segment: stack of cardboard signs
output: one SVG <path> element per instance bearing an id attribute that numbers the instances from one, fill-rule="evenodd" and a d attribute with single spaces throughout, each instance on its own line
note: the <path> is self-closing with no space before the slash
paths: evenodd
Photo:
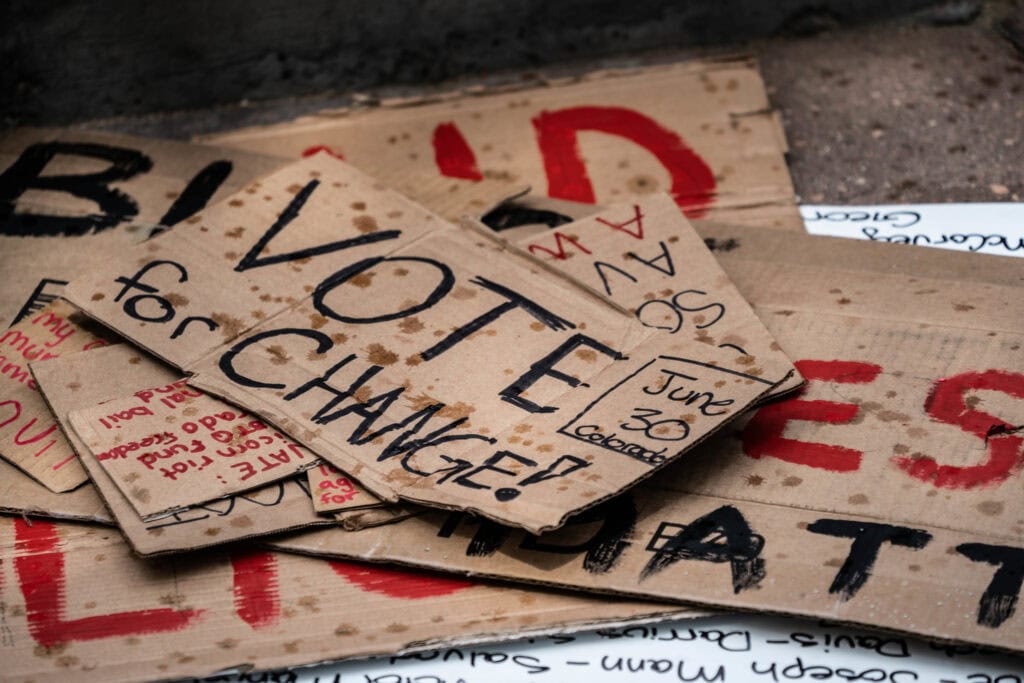
<path id="1" fill-rule="evenodd" d="M 727 60 L 594 76 L 575 82 L 344 112 L 221 136 L 215 147 L 76 132 L 17 131 L 1 142 L 2 314 L 14 323 L 0 337 L 0 508 L 11 515 L 0 521 L 0 649 L 13 679 L 135 680 L 284 666 L 448 642 L 739 608 L 817 617 L 1012 650 L 1024 650 L 1024 620 L 1015 609 L 1024 576 L 1024 506 L 1021 502 L 1024 307 L 1019 269 L 1001 259 L 916 251 L 800 235 L 779 126 L 752 63 Z"/>

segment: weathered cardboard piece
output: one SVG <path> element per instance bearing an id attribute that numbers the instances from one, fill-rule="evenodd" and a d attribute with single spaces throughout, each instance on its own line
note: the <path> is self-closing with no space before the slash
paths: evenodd
<path id="1" fill-rule="evenodd" d="M 318 513 L 365 510 L 371 508 L 379 508 L 392 505 L 380 500 L 357 482 L 329 463 L 323 462 L 307 470 L 308 483 L 313 497 L 313 505 Z"/>
<path id="2" fill-rule="evenodd" d="M 391 524 L 402 521 L 423 513 L 427 508 L 412 505 L 384 503 L 370 509 L 350 510 L 342 511 L 335 514 L 335 518 L 346 531 L 354 531 Z"/>
<path id="3" fill-rule="evenodd" d="M 26 517 L 39 517 L 64 520 L 90 522 L 110 525 L 114 524 L 114 519 L 91 483 L 87 483 L 70 492 L 58 493 L 51 491 L 5 461 L 0 460 L 0 513 L 11 514 Z"/>
<path id="4" fill-rule="evenodd" d="M 530 636 L 595 626 L 701 615 L 676 606 L 512 588 L 380 566 L 338 562 L 242 548 L 150 562 L 136 559 L 115 532 L 92 527 L 4 518 L 0 520 L 0 573 L 4 610 L 2 641 L 5 680 L 42 683 L 72 679 L 86 683 L 120 683 L 208 676 L 224 670 L 274 669 L 323 661 L 428 648 L 480 640 Z"/>
<path id="5" fill-rule="evenodd" d="M 729 366 L 771 380 L 779 385 L 771 393 L 785 393 L 798 387 L 804 382 L 745 300 L 722 273 L 714 257 L 668 195 L 657 194 L 631 205 L 621 205 L 519 242 L 519 246 L 582 283 L 588 285 L 634 313 L 645 326 L 675 334 L 686 335 L 696 341 L 741 355 Z"/>
<path id="6" fill-rule="evenodd" d="M 140 351 L 126 344 L 121 344 L 32 364 L 32 371 L 50 406 L 75 449 L 82 453 L 82 463 L 128 541 L 137 553 L 144 556 L 191 550 L 251 537 L 316 525 L 328 525 L 341 521 L 317 515 L 312 508 L 310 492 L 303 475 L 263 486 L 258 489 L 189 507 L 147 522 L 141 518 L 108 472 L 103 469 L 68 423 L 70 412 L 100 403 L 122 393 L 125 389 L 124 377 L 127 371 L 134 382 L 151 385 L 168 385 L 180 377 L 176 371 L 147 357 Z"/>
<path id="7" fill-rule="evenodd" d="M 0 334 L 0 456 L 55 492 L 69 491 L 85 483 L 88 478 L 75 452 L 55 422 L 29 371 L 29 363 L 106 345 L 116 338 L 106 330 L 91 322 L 64 301 L 54 301 Z"/>
<path id="8" fill-rule="evenodd" d="M 772 109 L 754 60 L 741 58 L 711 60 L 594 74 L 577 80 L 508 88 L 501 92 L 457 92 L 436 102 L 406 100 L 369 109 L 325 112 L 284 124 L 234 131 L 205 138 L 216 143 L 291 158 L 325 148 L 452 220 L 462 216 L 443 209 L 450 198 L 490 184 L 499 190 L 527 183 L 537 194 L 584 203 L 622 202 L 658 191 L 671 193 L 691 218 L 705 217 L 744 224 L 803 231 L 785 159 L 786 143 L 778 115 Z"/>
<path id="9" fill-rule="evenodd" d="M 217 147 L 76 130 L 16 129 L 0 135 L 0 252 L 3 262 L 0 296 L 0 328 L 33 313 L 55 297 L 67 280 L 100 265 L 125 245 L 142 240 L 157 224 L 169 227 L 281 165 L 280 158 Z"/>
<path id="10" fill-rule="evenodd" d="M 765 406 L 636 489 L 570 521 L 563 529 L 537 537 L 452 513 L 432 512 L 379 532 L 303 534 L 274 546 L 302 552 L 393 561 L 554 585 L 818 617 L 1018 651 L 1024 650 L 1024 617 L 1018 605 L 1024 571 L 1024 500 L 1020 493 L 1024 440 L 1019 431 L 1024 378 L 1020 371 L 1024 336 L 1024 301 L 1019 264 L 1010 259 L 907 248 L 728 227 L 704 226 L 704 237 L 734 244 L 718 256 L 724 268 L 810 383 L 800 394 Z"/>
<path id="11" fill-rule="evenodd" d="M 320 461 L 317 457 L 253 415 L 187 385 L 182 379 L 167 384 L 133 392 L 130 396 L 111 399 L 101 404 L 69 411 L 68 421 L 99 464 L 106 471 L 140 516 L 147 522 L 166 513 L 260 487 L 304 471 Z"/>
<path id="12" fill-rule="evenodd" d="M 568 514 L 617 493 L 691 447 L 773 387 L 777 381 L 719 365 L 722 350 L 691 340 L 653 333 L 625 312 L 487 235 L 454 228 L 327 155 L 319 154 L 261 181 L 266 202 L 234 199 L 212 208 L 193 224 L 153 239 L 104 273 L 74 282 L 65 295 L 90 314 L 193 375 L 190 383 L 252 410 L 345 471 L 381 498 L 474 510 L 492 518 L 537 531 L 558 526 Z M 653 388 L 667 372 L 690 383 L 690 404 Z M 258 232 L 222 256 L 221 246 L 239 238 L 252 225 L 272 227 L 258 238 Z M 355 228 L 355 238 L 338 231 L 318 240 L 329 224 Z M 316 195 L 317 188 L 328 183 L 342 191 Z M 619 395 L 642 404 L 621 407 Z M 707 273 L 708 281 L 725 277 L 716 269 Z M 258 281 L 244 271 L 261 268 Z M 352 245 L 364 259 L 353 262 Z"/>

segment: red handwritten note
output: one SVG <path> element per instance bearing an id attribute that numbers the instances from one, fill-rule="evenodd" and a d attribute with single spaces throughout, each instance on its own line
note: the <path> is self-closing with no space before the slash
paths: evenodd
<path id="1" fill-rule="evenodd" d="M 182 380 L 165 386 L 137 391 L 131 396 L 70 413 L 71 425 L 143 519 L 250 489 L 284 478 L 313 466 L 319 462 L 313 454 L 255 416 L 188 386 Z"/>
<path id="2" fill-rule="evenodd" d="M 352 511 L 392 505 L 382 501 L 340 470 L 326 461 L 316 467 L 309 469 L 307 473 L 314 508 L 317 512 L 324 513 L 344 511 Z"/>

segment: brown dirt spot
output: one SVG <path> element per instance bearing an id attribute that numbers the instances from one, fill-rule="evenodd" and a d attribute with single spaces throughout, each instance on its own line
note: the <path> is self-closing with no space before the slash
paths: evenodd
<path id="1" fill-rule="evenodd" d="M 362 201 L 357 201 L 350 204 L 352 210 L 361 211 L 365 211 L 366 207 L 366 203 Z"/>
<path id="2" fill-rule="evenodd" d="M 803 482 L 802 478 L 795 476 L 788 476 L 783 480 L 782 485 L 786 487 L 792 487 L 799 486 Z"/>
<path id="3" fill-rule="evenodd" d="M 342 345 L 348 342 L 348 336 L 343 333 L 336 333 L 331 335 L 331 339 L 333 343 L 337 345 Z"/>
<path id="4" fill-rule="evenodd" d="M 955 311 L 961 312 L 965 312 L 969 311 L 974 310 L 974 306 L 962 303 L 955 303 L 953 307 Z"/>
<path id="5" fill-rule="evenodd" d="M 350 624 L 345 623 L 338 625 L 334 631 L 334 635 L 341 637 L 353 635 L 360 633 L 357 628 Z"/>
<path id="6" fill-rule="evenodd" d="M 385 366 L 393 364 L 399 360 L 399 355 L 389 350 L 379 343 L 373 343 L 366 349 L 369 361 L 377 365 Z"/>
<path id="7" fill-rule="evenodd" d="M 171 293 L 164 295 L 164 298 L 175 307 L 181 307 L 189 305 L 189 299 L 181 294 L 174 293 Z"/>
<path id="8" fill-rule="evenodd" d="M 477 294 L 476 290 L 472 288 L 464 286 L 460 286 L 454 288 L 451 294 L 452 297 L 459 300 L 466 300 L 474 298 Z"/>
<path id="9" fill-rule="evenodd" d="M 1004 503 L 1000 501 L 983 501 L 975 507 L 983 514 L 990 516 L 997 516 L 1003 513 L 1004 507 Z"/>
<path id="10" fill-rule="evenodd" d="M 361 288 L 366 288 L 372 285 L 373 278 L 376 273 L 368 272 L 362 272 L 350 278 L 346 283 Z"/>
<path id="11" fill-rule="evenodd" d="M 236 239 L 241 238 L 245 230 L 244 226 L 237 226 L 229 230 L 224 233 L 226 237 Z"/>
<path id="12" fill-rule="evenodd" d="M 759 475 L 748 475 L 745 479 L 747 485 L 756 487 L 762 485 L 764 482 L 764 478 Z"/>
<path id="13" fill-rule="evenodd" d="M 239 335 L 246 327 L 244 322 L 237 318 L 224 313 L 213 313 L 210 317 L 219 327 L 225 340 L 229 340 Z"/>
<path id="14" fill-rule="evenodd" d="M 405 360 L 405 365 L 412 367 L 419 365 L 423 362 L 422 356 L 418 353 L 413 355 L 408 356 Z"/>
<path id="15" fill-rule="evenodd" d="M 390 633 L 400 633 L 408 630 L 410 626 L 403 624 L 393 623 L 388 625 L 385 630 Z"/>
<path id="16" fill-rule="evenodd" d="M 271 357 L 271 362 L 276 365 L 283 365 L 289 362 L 291 358 L 283 347 L 279 345 L 273 345 L 267 348 L 267 352 Z"/>
<path id="17" fill-rule="evenodd" d="M 867 504 L 869 500 L 868 496 L 862 493 L 858 493 L 852 495 L 848 497 L 848 503 L 854 505 L 862 505 Z"/>
<path id="18" fill-rule="evenodd" d="M 146 489 L 140 487 L 136 487 L 132 489 L 131 494 L 134 499 L 139 501 L 143 503 L 147 503 L 151 498 L 150 492 Z"/>
<path id="19" fill-rule="evenodd" d="M 423 330 L 425 325 L 415 316 L 404 318 L 399 325 L 399 328 L 403 333 L 410 334 Z"/>
<path id="20" fill-rule="evenodd" d="M 244 515 L 239 517 L 231 519 L 229 523 L 232 527 L 239 528 L 248 528 L 253 526 L 253 521 L 248 515 Z"/>
<path id="21" fill-rule="evenodd" d="M 576 356 L 585 361 L 589 363 L 595 362 L 597 358 L 597 355 L 595 351 L 590 349 L 580 349 L 575 352 Z"/>
<path id="22" fill-rule="evenodd" d="M 233 649 L 239 644 L 239 640 L 232 638 L 227 638 L 216 643 L 217 646 L 223 649 Z"/>
<path id="23" fill-rule="evenodd" d="M 104 299 L 105 298 L 105 294 L 99 292 L 92 294 L 91 299 L 93 301 L 99 301 Z"/>
<path id="24" fill-rule="evenodd" d="M 375 232 L 380 229 L 374 217 L 366 215 L 361 215 L 353 218 L 352 222 L 354 226 L 360 233 L 367 234 Z"/>

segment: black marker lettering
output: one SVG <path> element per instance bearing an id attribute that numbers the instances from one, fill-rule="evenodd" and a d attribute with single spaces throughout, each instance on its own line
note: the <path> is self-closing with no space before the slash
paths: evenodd
<path id="1" fill-rule="evenodd" d="M 227 378 L 239 385 L 256 388 L 277 389 L 284 389 L 287 385 L 280 383 L 266 382 L 243 375 L 234 366 L 236 357 L 252 345 L 267 339 L 283 336 L 292 335 L 306 337 L 316 342 L 315 352 L 320 355 L 331 349 L 334 345 L 332 341 L 327 335 L 313 330 L 294 328 L 285 328 L 261 332 L 241 340 L 221 356 L 218 364 L 221 371 Z"/>
<path id="2" fill-rule="evenodd" d="M 735 593 L 758 586 L 765 576 L 765 562 L 760 557 L 765 542 L 763 536 L 754 533 L 740 511 L 733 506 L 724 505 L 686 525 L 662 522 L 646 548 L 655 554 L 641 571 L 640 580 L 645 580 L 681 560 L 697 560 L 718 563 L 728 562 L 731 567 L 733 588 Z M 657 548 L 658 541 L 664 542 Z"/>
<path id="3" fill-rule="evenodd" d="M 603 574 L 612 570 L 625 550 L 631 545 L 629 539 L 635 528 L 637 513 L 635 504 L 629 495 L 618 497 L 571 518 L 562 529 L 600 522 L 600 526 L 587 541 L 561 544 L 556 542 L 561 529 L 539 536 L 527 535 L 519 547 L 524 550 L 573 555 L 584 553 L 583 567 L 589 574 Z"/>
<path id="4" fill-rule="evenodd" d="M 659 246 L 661 250 L 661 254 L 650 259 L 645 259 L 632 252 L 627 253 L 631 258 L 668 276 L 674 276 L 676 272 L 675 267 L 668 248 L 664 241 L 659 241 Z M 659 265 L 659 261 L 665 261 L 665 266 Z"/>
<path id="5" fill-rule="evenodd" d="M 492 486 L 474 481 L 472 477 L 487 471 L 492 471 L 507 477 L 515 477 L 517 472 L 497 466 L 505 459 L 509 459 L 531 467 L 536 466 L 536 462 L 528 458 L 516 454 L 510 451 L 501 450 L 496 452 L 485 460 L 482 464 L 455 478 L 453 482 L 472 489 L 482 489 L 491 490 Z M 495 498 L 503 503 L 518 497 L 522 493 L 518 488 L 504 487 L 494 491 Z"/>
<path id="6" fill-rule="evenodd" d="M 110 187 L 112 183 L 129 179 L 152 168 L 152 161 L 139 151 L 97 144 L 64 142 L 45 142 L 29 146 L 10 167 L 0 174 L 0 234 L 23 236 L 79 236 L 108 229 L 136 216 L 139 211 L 138 204 L 124 192 Z M 78 198 L 94 202 L 100 210 L 85 216 L 68 216 L 15 213 L 17 200 L 28 190 L 40 190 L 66 193 Z M 56 155 L 71 155 L 109 161 L 111 166 L 99 172 L 70 175 L 43 175 L 44 169 Z"/>
<path id="7" fill-rule="evenodd" d="M 883 543 L 889 542 L 893 545 L 914 549 L 924 548 L 932 538 L 931 534 L 923 530 L 886 524 L 832 519 L 820 519 L 809 525 L 806 530 L 814 533 L 854 539 L 847 558 L 836 575 L 829 589 L 830 594 L 839 594 L 841 602 L 853 597 L 868 579 Z"/>
<path id="8" fill-rule="evenodd" d="M 590 347 L 615 360 L 624 360 L 626 356 L 588 336 L 581 334 L 575 334 L 546 356 L 532 365 L 530 369 L 510 385 L 500 392 L 501 399 L 531 413 L 544 413 L 557 411 L 557 406 L 541 406 L 523 397 L 522 393 L 526 391 L 544 376 L 549 376 L 565 383 L 574 388 L 585 384 L 580 380 L 553 368 L 555 365 L 580 346 Z"/>
<path id="9" fill-rule="evenodd" d="M 484 215 L 481 219 L 483 223 L 496 232 L 526 225 L 544 224 L 550 228 L 555 228 L 573 221 L 571 217 L 549 210 L 527 208 L 506 204 L 502 204 Z"/>
<path id="10" fill-rule="evenodd" d="M 453 347 L 462 340 L 503 316 L 507 312 L 520 308 L 550 329 L 558 331 L 569 329 L 575 329 L 575 325 L 551 312 L 524 296 L 508 288 L 481 277 L 475 277 L 470 282 L 502 296 L 506 301 L 461 327 L 433 346 L 420 354 L 424 361 L 428 361 Z"/>
<path id="11" fill-rule="evenodd" d="M 441 262 L 431 259 L 419 257 L 372 257 L 358 262 L 338 271 L 324 280 L 314 291 L 312 299 L 313 305 L 321 315 L 344 323 L 361 324 L 369 324 L 397 319 L 409 316 L 430 308 L 444 298 L 453 287 L 455 278 L 450 268 Z M 324 298 L 336 288 L 363 272 L 384 262 L 421 263 L 437 269 L 441 277 L 440 282 L 422 302 L 398 312 L 363 318 L 342 315 L 325 303 Z"/>
<path id="12" fill-rule="evenodd" d="M 234 271 L 241 272 L 255 268 L 317 256 L 358 246 L 398 238 L 402 232 L 396 230 L 379 231 L 287 253 L 262 257 L 258 256 L 284 228 L 299 216 L 302 208 L 319 185 L 319 181 L 314 179 L 305 185 L 293 198 L 274 223 L 242 258 L 235 267 Z"/>
<path id="13" fill-rule="evenodd" d="M 156 235 L 188 218 L 204 208 L 219 188 L 231 173 L 233 169 L 232 162 L 225 160 L 219 160 L 211 163 L 197 173 L 168 209 L 159 222 L 159 226 L 151 235 Z"/>
<path id="14" fill-rule="evenodd" d="M 126 314 L 135 319 L 147 322 L 162 323 L 173 319 L 175 312 L 173 305 L 166 299 L 155 294 L 159 289 L 141 282 L 141 278 L 151 270 L 164 265 L 169 266 L 176 270 L 178 275 L 176 282 L 181 283 L 188 281 L 188 274 L 186 269 L 181 265 L 173 261 L 165 260 L 156 260 L 148 263 L 144 266 L 132 277 L 119 276 L 114 282 L 124 285 L 113 301 L 119 303 L 129 291 L 137 289 L 147 294 L 136 295 L 126 300 L 123 305 L 123 309 Z M 160 312 L 147 314 L 139 310 L 140 304 L 147 301 L 155 303 Z"/>
<path id="15" fill-rule="evenodd" d="M 991 581 L 980 599 L 977 624 L 993 628 L 997 628 L 1014 614 L 1024 578 L 1024 549 L 1007 546 L 1001 546 L 976 543 L 967 543 L 957 546 L 956 551 L 975 562 L 984 562 L 998 567 Z"/>

